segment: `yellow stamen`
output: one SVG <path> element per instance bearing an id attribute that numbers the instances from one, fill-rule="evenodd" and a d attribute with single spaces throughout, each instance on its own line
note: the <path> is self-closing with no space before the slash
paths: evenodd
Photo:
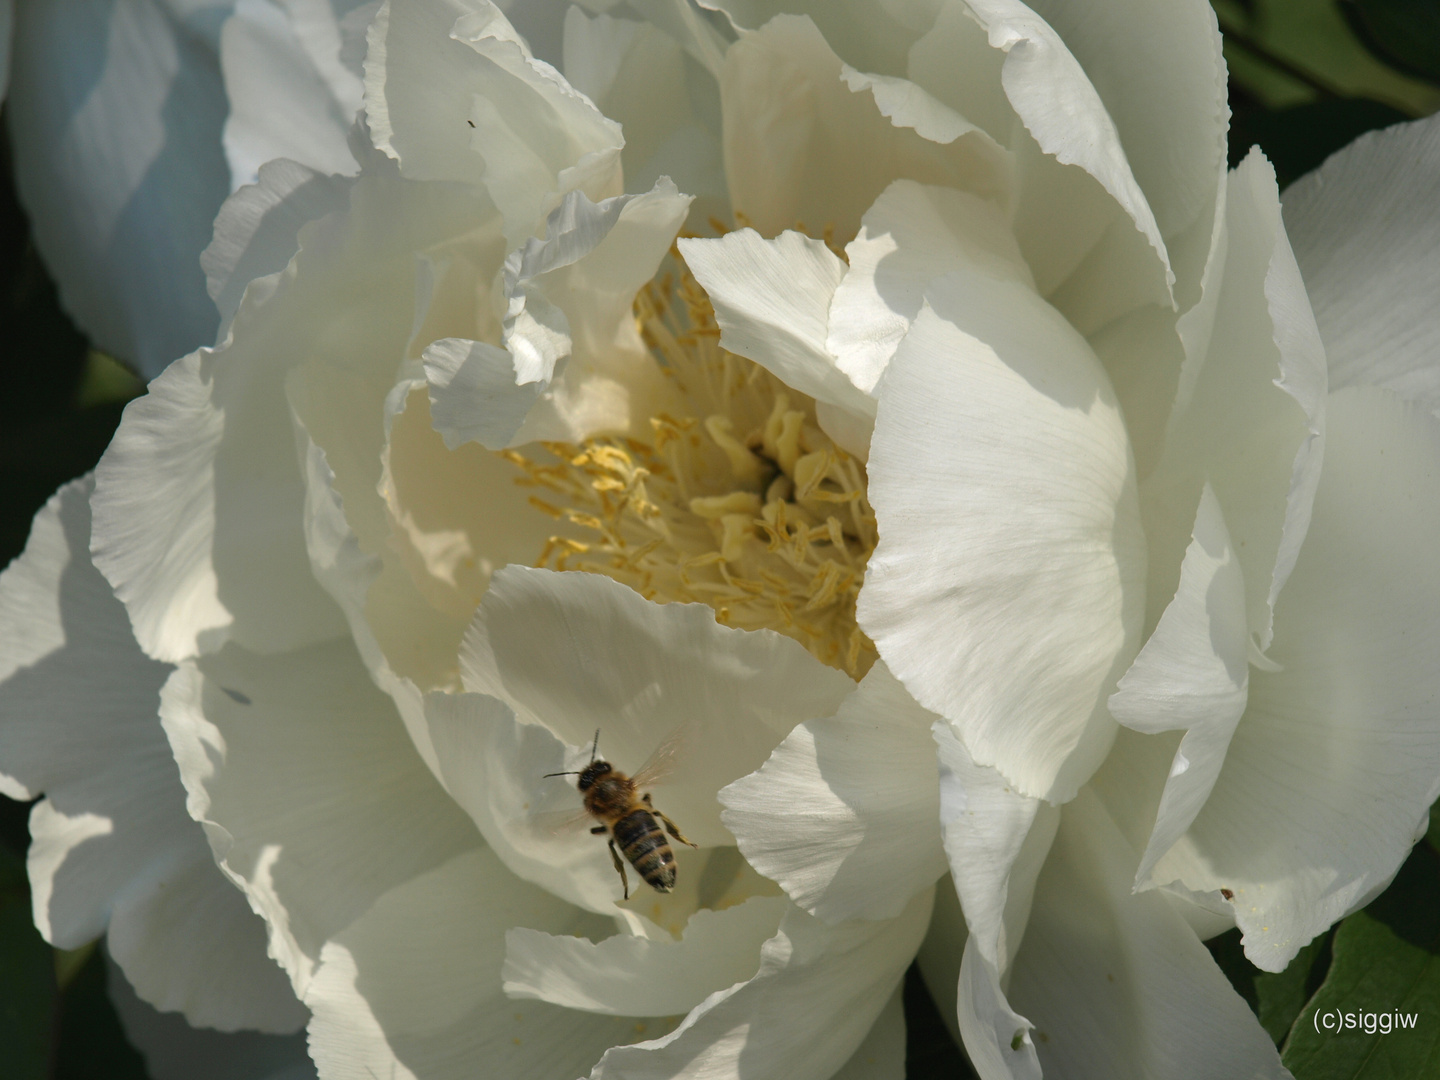
<path id="1" fill-rule="evenodd" d="M 586 542 L 556 535 L 545 545 L 537 565 L 606 574 L 658 602 L 702 602 L 714 608 L 719 623 L 744 629 L 770 628 L 802 642 L 816 657 L 859 678 L 874 663 L 876 650 L 856 624 L 855 606 L 866 562 L 877 541 L 874 515 L 866 498 L 864 466 L 831 441 L 818 427 L 814 403 L 751 362 L 720 349 L 718 327 L 707 296 L 677 258 L 680 273 L 651 282 L 635 300 L 637 328 L 662 370 L 672 378 L 688 403 L 687 416 L 660 414 L 649 419 L 650 439 L 597 436 L 579 445 L 544 443 L 551 460 L 543 463 L 512 449 L 502 455 L 522 471 L 516 482 L 548 492 L 551 498 L 530 497 L 536 509 L 591 534 Z"/>

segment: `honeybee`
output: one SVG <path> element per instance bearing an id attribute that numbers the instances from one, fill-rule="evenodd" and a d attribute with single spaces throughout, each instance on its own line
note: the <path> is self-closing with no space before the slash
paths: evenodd
<path id="1" fill-rule="evenodd" d="M 658 892 L 668 893 L 673 890 L 676 879 L 676 865 L 673 852 L 660 827 L 660 822 L 674 839 L 693 848 L 699 847 L 685 837 L 671 819 L 653 806 L 651 795 L 640 790 L 655 783 L 670 767 L 680 742 L 679 732 L 666 739 L 632 778 L 598 757 L 599 733 L 597 729 L 590 763 L 582 770 L 551 773 L 544 777 L 578 775 L 577 788 L 583 797 L 585 813 L 600 822 L 589 830 L 596 835 L 609 834 L 608 844 L 613 863 L 622 880 L 623 895 L 628 899 L 628 878 L 623 860 L 628 860 L 643 880 Z"/>

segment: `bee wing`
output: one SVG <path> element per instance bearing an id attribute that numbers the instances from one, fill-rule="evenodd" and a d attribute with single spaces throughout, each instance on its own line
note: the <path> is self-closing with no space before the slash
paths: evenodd
<path id="1" fill-rule="evenodd" d="M 530 817 L 530 824 L 535 830 L 553 837 L 577 831 L 584 824 L 596 824 L 589 812 L 582 807 L 575 810 L 562 810 L 537 813 Z"/>
<path id="2" fill-rule="evenodd" d="M 693 733 L 693 725 L 683 724 L 674 729 L 656 748 L 631 778 L 637 790 L 652 787 L 662 782 L 673 770 L 681 759 Z"/>

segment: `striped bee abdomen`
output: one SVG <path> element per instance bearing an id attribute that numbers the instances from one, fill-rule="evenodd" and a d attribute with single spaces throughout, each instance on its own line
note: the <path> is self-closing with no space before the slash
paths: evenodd
<path id="1" fill-rule="evenodd" d="M 635 808 L 611 825 L 612 836 L 623 854 L 647 884 L 658 891 L 667 892 L 672 890 L 676 879 L 675 860 L 672 850 L 656 818 L 647 809 Z"/>

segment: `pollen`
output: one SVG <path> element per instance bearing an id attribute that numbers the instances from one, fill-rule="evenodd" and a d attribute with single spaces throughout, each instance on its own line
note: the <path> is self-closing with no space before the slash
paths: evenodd
<path id="1" fill-rule="evenodd" d="M 798 641 L 820 660 L 859 679 L 877 659 L 874 647 L 857 625 L 855 611 L 865 566 L 877 540 L 875 517 L 867 499 L 864 465 L 839 447 L 819 428 L 813 400 L 787 386 L 759 365 L 720 348 L 715 314 L 703 290 L 672 251 L 676 269 L 648 284 L 637 297 L 634 318 L 653 359 L 677 392 L 669 399 L 681 407 L 649 417 L 647 430 L 568 443 L 544 443 L 543 452 L 504 450 L 536 510 L 572 528 L 546 542 L 536 566 L 605 574 L 659 603 L 698 602 L 711 606 L 722 624 L 748 630 L 770 628 Z"/>

